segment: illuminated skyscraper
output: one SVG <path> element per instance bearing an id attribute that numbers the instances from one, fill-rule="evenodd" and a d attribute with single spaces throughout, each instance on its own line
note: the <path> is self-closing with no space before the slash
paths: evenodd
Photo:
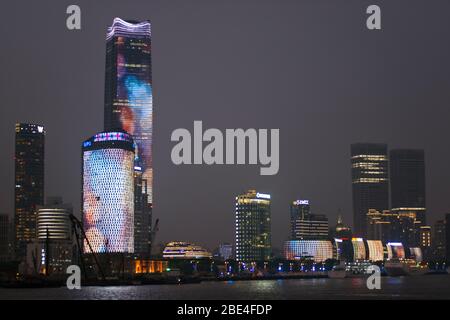
<path id="1" fill-rule="evenodd" d="M 152 94 L 151 42 L 151 26 L 149 21 L 140 22 L 132 21 L 125 21 L 119 18 L 115 18 L 112 25 L 108 29 L 106 38 L 107 42 L 106 55 L 105 90 L 104 127 L 105 131 L 112 131 L 120 128 L 132 135 L 136 145 L 136 157 L 135 166 L 142 168 L 142 177 L 147 183 L 148 195 L 147 199 L 148 203 L 152 203 L 152 184 L 153 180 L 152 161 L 152 140 L 153 126 L 152 119 L 153 115 Z"/>
<path id="2" fill-rule="evenodd" d="M 270 259 L 271 251 L 271 226 L 270 195 L 256 192 L 254 189 L 249 191 L 236 197 L 235 213 L 236 217 L 235 244 L 236 251 L 235 254 L 236 260 L 246 262 L 262 261 Z"/>
<path id="3" fill-rule="evenodd" d="M 17 123 L 15 129 L 16 133 L 15 140 L 15 226 L 16 252 L 19 258 L 25 257 L 27 243 L 35 239 L 36 233 L 36 206 L 44 204 L 44 156 L 45 134 L 44 127 L 36 124 L 23 124 Z"/>
<path id="4" fill-rule="evenodd" d="M 142 172 L 140 167 L 134 167 L 134 185 L 135 191 L 134 195 L 135 199 L 134 222 L 134 243 L 135 247 L 134 252 L 142 258 L 148 257 L 150 253 L 151 239 L 151 230 L 152 204 L 148 202 L 147 181 L 142 178 Z"/>
<path id="5" fill-rule="evenodd" d="M 291 215 L 291 240 L 325 240 L 328 238 L 329 228 L 328 219 L 325 215 L 319 214 L 312 214 L 310 207 L 309 200 L 296 200 L 291 203 L 290 211 Z"/>
<path id="6" fill-rule="evenodd" d="M 351 144 L 352 186 L 353 205 L 354 227 L 354 234 L 361 237 L 367 237 L 366 216 L 370 208 L 381 212 L 389 209 L 389 190 L 388 167 L 387 144 L 362 143 Z"/>
<path id="7" fill-rule="evenodd" d="M 85 141 L 82 148 L 83 152 L 82 186 L 83 190 L 82 202 L 83 216 L 83 227 L 94 252 L 103 253 L 134 253 L 134 143 L 132 137 L 124 131 L 116 131 L 114 132 L 102 132 Z M 85 242 L 84 251 L 90 252 Z"/>

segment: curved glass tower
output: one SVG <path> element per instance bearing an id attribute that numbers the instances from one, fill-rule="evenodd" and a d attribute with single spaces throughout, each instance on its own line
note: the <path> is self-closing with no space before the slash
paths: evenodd
<path id="1" fill-rule="evenodd" d="M 115 131 L 113 132 L 102 132 L 85 141 L 82 148 L 83 154 L 83 166 L 82 183 L 83 193 L 82 197 L 83 213 L 83 228 L 94 252 L 99 253 L 134 253 L 134 146 L 133 137 L 124 131 Z M 86 242 L 83 249 L 86 253 L 90 252 Z"/>

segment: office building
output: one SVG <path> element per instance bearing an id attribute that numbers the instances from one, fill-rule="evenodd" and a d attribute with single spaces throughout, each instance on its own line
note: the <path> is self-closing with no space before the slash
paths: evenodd
<path id="1" fill-rule="evenodd" d="M 389 209 L 389 186 L 387 144 L 363 143 L 351 144 L 351 160 L 353 211 L 354 234 L 360 237 L 367 237 L 367 231 L 366 216 L 370 208 L 381 212 Z"/>
<path id="2" fill-rule="evenodd" d="M 271 255 L 271 213 L 270 206 L 271 202 L 269 194 L 260 193 L 255 190 L 250 190 L 245 193 L 237 196 L 235 204 L 235 248 L 236 250 L 235 255 L 237 260 L 247 262 L 262 261 L 269 260 Z"/>
<path id="3" fill-rule="evenodd" d="M 82 210 L 83 228 L 94 252 L 99 253 L 134 253 L 134 156 L 135 158 L 133 137 L 124 131 L 114 131 L 112 132 L 103 132 L 95 135 L 83 143 L 82 151 L 83 155 L 82 164 Z M 85 240 L 84 251 L 89 254 L 90 250 Z"/>
<path id="4" fill-rule="evenodd" d="M 390 150 L 390 180 L 391 202 L 391 211 L 416 211 L 417 219 L 421 221 L 421 225 L 426 225 L 426 219 L 425 215 L 426 207 L 425 184 L 425 163 L 423 150 L 402 149 Z"/>
<path id="5" fill-rule="evenodd" d="M 15 229 L 16 253 L 19 259 L 26 257 L 27 244 L 35 239 L 36 233 L 36 207 L 44 203 L 44 163 L 45 131 L 43 126 L 34 124 L 18 123 L 15 128 Z"/>
<path id="6" fill-rule="evenodd" d="M 147 184 L 147 202 L 152 203 L 153 166 L 152 161 L 153 121 L 152 80 L 151 53 L 151 25 L 149 21 L 138 22 L 134 21 L 125 21 L 119 18 L 115 18 L 112 24 L 108 29 L 106 37 L 105 103 L 104 110 L 104 131 L 112 131 L 119 128 L 129 133 L 136 143 L 135 166 L 141 168 L 143 178 Z"/>
<path id="7" fill-rule="evenodd" d="M 313 214 L 311 212 L 310 205 L 308 200 L 296 200 L 291 203 L 290 211 L 291 215 L 291 240 L 324 240 L 328 239 L 329 228 L 328 223 L 328 219 L 325 215 Z"/>

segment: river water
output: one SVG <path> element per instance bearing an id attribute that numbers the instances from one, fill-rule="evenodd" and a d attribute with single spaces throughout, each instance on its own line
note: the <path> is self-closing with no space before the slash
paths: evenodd
<path id="1" fill-rule="evenodd" d="M 374 289 L 370 291 L 367 287 L 365 278 L 328 279 L 259 280 L 251 281 L 211 281 L 194 284 L 169 285 L 121 286 L 113 287 L 83 287 L 79 290 L 69 290 L 65 288 L 21 289 L 0 289 L 0 299 L 49 299 L 53 300 L 64 299 L 178 299 L 196 300 L 211 299 L 247 299 L 252 300 L 275 299 L 450 299 L 450 275 L 431 275 L 427 276 L 405 277 L 381 277 L 381 290 Z"/>

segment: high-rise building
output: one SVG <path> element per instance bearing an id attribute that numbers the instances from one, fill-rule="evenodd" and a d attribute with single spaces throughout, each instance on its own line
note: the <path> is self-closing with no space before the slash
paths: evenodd
<path id="1" fill-rule="evenodd" d="M 435 222 L 432 235 L 433 258 L 437 261 L 440 261 L 445 260 L 446 252 L 446 228 L 445 219 L 441 220 L 439 220 Z"/>
<path id="2" fill-rule="evenodd" d="M 115 131 L 113 132 L 104 132 L 97 134 L 84 142 L 82 149 L 83 156 L 82 163 L 82 202 L 83 224 L 84 230 L 94 252 L 101 253 L 134 253 L 134 142 L 132 136 L 124 131 Z M 85 242 L 84 251 L 90 253 L 89 248 Z"/>
<path id="3" fill-rule="evenodd" d="M 323 240 L 328 238 L 329 229 L 328 224 L 328 218 L 324 215 L 311 213 L 311 209 L 310 207 L 309 200 L 296 200 L 291 203 L 290 211 L 291 221 L 291 240 Z"/>
<path id="4" fill-rule="evenodd" d="M 10 230 L 9 229 L 10 225 L 9 220 L 9 216 L 6 214 L 0 214 L 0 262 L 5 262 L 9 260 L 9 234 Z"/>
<path id="5" fill-rule="evenodd" d="M 271 253 L 271 213 L 270 206 L 271 202 L 269 194 L 260 193 L 255 190 L 248 190 L 247 192 L 236 197 L 235 210 L 236 225 L 235 236 L 235 251 L 236 260 L 240 261 L 249 262 L 262 261 L 270 259 Z"/>
<path id="6" fill-rule="evenodd" d="M 104 125 L 104 131 L 112 131 L 120 128 L 132 135 L 135 142 L 136 150 L 135 166 L 142 169 L 142 177 L 147 183 L 148 194 L 147 201 L 152 204 L 152 185 L 153 181 L 152 158 L 153 124 L 152 83 L 151 52 L 151 25 L 149 21 L 138 22 L 134 21 L 125 21 L 119 18 L 115 18 L 112 25 L 108 29 L 106 37 L 106 50 L 105 94 Z"/>
<path id="7" fill-rule="evenodd" d="M 19 258 L 25 258 L 27 243 L 35 239 L 36 231 L 36 206 L 44 204 L 44 159 L 45 131 L 43 126 L 34 124 L 17 123 L 15 129 L 15 229 L 16 253 Z"/>
<path id="8" fill-rule="evenodd" d="M 142 178 L 142 173 L 141 168 L 135 166 L 134 171 L 134 185 L 135 191 L 134 195 L 135 199 L 134 204 L 135 208 L 134 213 L 134 247 L 135 245 L 134 253 L 142 258 L 148 257 L 150 253 L 151 239 L 151 222 L 152 204 L 148 202 L 148 198 L 147 181 Z"/>
<path id="9" fill-rule="evenodd" d="M 391 209 L 402 208 L 426 208 L 425 185 L 425 167 L 424 150 L 402 149 L 390 150 L 390 179 L 391 201 Z"/>
<path id="10" fill-rule="evenodd" d="M 381 212 L 389 209 L 389 184 L 387 146 L 386 144 L 365 143 L 357 143 L 351 145 L 352 185 L 354 234 L 363 237 L 367 236 L 366 216 L 370 208 Z"/>

